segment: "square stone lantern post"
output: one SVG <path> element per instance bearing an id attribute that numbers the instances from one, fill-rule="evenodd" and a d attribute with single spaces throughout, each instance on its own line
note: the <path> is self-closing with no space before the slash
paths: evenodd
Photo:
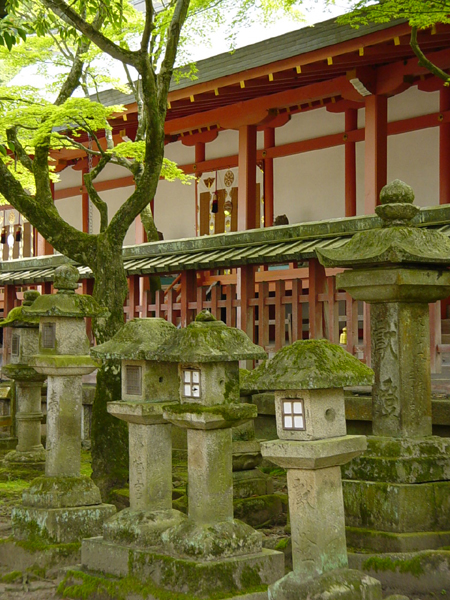
<path id="1" fill-rule="evenodd" d="M 375 208 L 382 227 L 356 233 L 348 243 L 338 249 L 317 249 L 320 262 L 327 267 L 346 267 L 345 271 L 337 276 L 337 288 L 346 290 L 353 298 L 370 303 L 372 352 L 372 365 L 375 373 L 372 408 L 373 416 L 373 436 L 368 437 L 368 452 L 345 468 L 344 496 L 346 508 L 349 542 L 353 547 L 383 551 L 403 552 L 439 547 L 450 543 L 450 514 L 447 508 L 450 497 L 450 441 L 432 435 L 429 304 L 450 295 L 450 239 L 439 231 L 417 227 L 419 208 L 413 204 L 414 191 L 403 182 L 396 180 L 382 189 L 380 196 L 381 205 Z"/>
<path id="2" fill-rule="evenodd" d="M 275 406 L 278 440 L 261 443 L 261 449 L 264 457 L 287 470 L 292 542 L 293 571 L 269 587 L 269 599 L 274 600 L 297 600 L 318 597 L 330 600 L 344 598 L 378 600 L 382 598 L 380 582 L 348 568 L 345 531 L 344 509 L 340 467 L 363 452 L 366 447 L 366 436 L 346 436 L 344 396 L 343 386 L 371 384 L 374 372 L 341 348 L 325 340 L 310 340 L 297 342 L 278 351 L 274 357 L 250 373 L 243 382 L 243 388 L 261 391 L 275 390 Z"/>
<path id="3" fill-rule="evenodd" d="M 129 437 L 129 482 L 130 506 L 105 522 L 103 529 L 103 542 L 99 539 L 83 541 L 82 562 L 89 568 L 98 570 L 99 543 L 119 543 L 148 547 L 160 544 L 160 535 L 166 529 L 187 518 L 184 514 L 172 509 L 172 453 L 171 424 L 163 418 L 163 407 L 171 402 L 178 403 L 178 373 L 177 364 L 147 360 L 145 355 L 154 353 L 157 348 L 176 333 L 176 327 L 161 318 L 132 319 L 109 341 L 92 349 L 91 355 L 104 359 L 120 359 L 122 364 L 122 400 L 108 403 L 107 412 L 128 423 Z"/>
<path id="4" fill-rule="evenodd" d="M 7 377 L 15 381 L 17 409 L 16 417 L 18 445 L 14 451 L 8 453 L 3 460 L 7 463 L 24 463 L 45 466 L 45 450 L 41 442 L 41 423 L 42 419 L 41 404 L 41 390 L 46 377 L 29 366 L 29 362 L 32 356 L 38 352 L 39 344 L 39 319 L 35 317 L 28 317 L 23 314 L 23 308 L 30 306 L 40 294 L 33 290 L 24 291 L 24 301 L 22 306 L 12 309 L 4 321 L 0 321 L 0 327 L 12 327 L 10 362 L 2 368 L 2 373 Z"/>
<path id="5" fill-rule="evenodd" d="M 105 312 L 92 297 L 75 293 L 79 276 L 78 270 L 72 265 L 64 265 L 56 268 L 54 283 L 57 294 L 39 296 L 31 306 L 23 308 L 23 314 L 28 317 L 39 317 L 39 352 L 30 359 L 29 364 L 39 373 L 48 377 L 47 406 L 47 432 L 45 476 L 35 479 L 23 494 L 22 506 L 14 508 L 12 514 L 13 535 L 20 540 L 36 536 L 50 542 L 65 543 L 78 541 L 82 538 L 100 533 L 103 521 L 116 512 L 115 506 L 102 503 L 99 489 L 90 478 L 80 475 L 81 443 L 82 375 L 92 373 L 100 364 L 89 356 L 89 341 L 87 337 L 84 318 L 98 316 Z"/>

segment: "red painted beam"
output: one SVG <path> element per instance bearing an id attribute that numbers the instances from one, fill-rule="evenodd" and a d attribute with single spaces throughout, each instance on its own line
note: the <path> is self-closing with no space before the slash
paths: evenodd
<path id="1" fill-rule="evenodd" d="M 356 146 L 355 142 L 348 139 L 348 134 L 353 131 L 357 130 L 358 112 L 354 109 L 347 109 L 345 112 L 345 128 L 347 138 L 345 144 L 345 216 L 347 217 L 356 216 Z"/>
<path id="2" fill-rule="evenodd" d="M 450 203 L 450 123 L 442 121 L 440 125 L 439 138 L 439 200 L 440 204 L 445 204 Z M 441 113 L 443 113 L 450 110 L 450 89 L 447 87 L 442 87 L 440 94 L 440 107 Z"/>
<path id="3" fill-rule="evenodd" d="M 366 97 L 365 123 L 365 214 L 373 214 L 379 201 L 379 195 L 382 188 L 387 182 L 387 97 L 383 96 L 372 95 Z"/>
<path id="4" fill-rule="evenodd" d="M 239 157 L 238 164 L 239 168 L 238 185 L 238 230 L 243 231 L 255 228 L 260 224 L 256 224 L 256 166 L 257 162 L 256 135 L 257 131 L 255 125 L 247 125 L 239 128 Z"/>

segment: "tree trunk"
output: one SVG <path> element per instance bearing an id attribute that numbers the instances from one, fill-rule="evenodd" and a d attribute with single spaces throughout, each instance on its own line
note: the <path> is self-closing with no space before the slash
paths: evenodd
<path id="1" fill-rule="evenodd" d="M 104 500 L 108 500 L 111 490 L 124 487 L 128 479 L 128 437 L 127 424 L 107 413 L 107 402 L 121 400 L 121 361 L 108 361 L 98 370 L 96 389 L 92 413 L 92 460 L 93 472 L 92 477 L 100 489 Z M 97 241 L 96 265 L 90 265 L 94 272 L 95 280 L 93 296 L 102 305 L 107 307 L 110 313 L 108 318 L 94 320 L 93 327 L 95 337 L 98 344 L 108 341 L 124 324 L 123 306 L 127 293 L 127 282 L 123 263 L 121 245 L 113 244 L 106 234 L 100 234 Z"/>

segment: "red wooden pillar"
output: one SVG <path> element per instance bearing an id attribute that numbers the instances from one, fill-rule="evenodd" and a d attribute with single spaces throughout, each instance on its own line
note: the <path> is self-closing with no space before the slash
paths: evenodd
<path id="1" fill-rule="evenodd" d="M 4 303 L 3 318 L 5 318 L 8 314 L 15 306 L 16 294 L 16 290 L 15 285 L 4 285 Z M 3 342 L 2 363 L 3 365 L 7 364 L 8 360 L 7 359 L 10 348 L 10 344 L 12 333 L 11 327 L 5 327 L 3 330 Z"/>
<path id="2" fill-rule="evenodd" d="M 89 196 L 86 189 L 84 185 L 84 175 L 88 173 L 88 169 L 83 167 L 82 172 L 82 214 L 82 231 L 89 234 Z"/>
<path id="3" fill-rule="evenodd" d="M 373 214 L 377 205 L 379 204 L 379 195 L 382 188 L 387 182 L 387 100 L 386 96 L 371 95 L 366 97 L 365 106 L 365 214 Z"/>
<path id="4" fill-rule="evenodd" d="M 274 213 L 274 167 L 273 158 L 265 158 L 264 161 L 264 226 L 269 227 L 273 225 Z M 264 150 L 275 146 L 275 128 L 266 128 L 264 131 Z"/>
<path id="5" fill-rule="evenodd" d="M 129 308 L 127 318 L 127 320 L 131 320 L 138 316 L 139 316 L 136 311 L 136 307 L 139 305 L 140 297 L 140 277 L 137 275 L 132 275 L 128 277 L 129 295 Z"/>
<path id="6" fill-rule="evenodd" d="M 318 296 L 326 291 L 326 275 L 324 267 L 319 262 L 317 259 L 309 259 L 309 329 L 310 339 L 320 339 L 324 337 L 323 316 L 323 302 L 319 302 Z"/>
<path id="7" fill-rule="evenodd" d="M 189 307 L 189 302 L 195 302 L 197 298 L 197 284 L 196 271 L 189 270 L 181 272 L 181 327 L 186 327 L 192 320 L 192 311 Z"/>
<path id="8" fill-rule="evenodd" d="M 356 142 L 346 140 L 345 147 L 345 216 L 348 217 L 356 216 Z M 347 109 L 345 112 L 345 130 L 346 134 L 357 129 L 358 112 L 357 109 Z"/>
<path id="9" fill-rule="evenodd" d="M 255 125 L 240 126 L 239 133 L 239 152 L 238 165 L 239 169 L 238 186 L 238 230 L 243 231 L 257 227 L 256 220 L 256 158 L 257 154 L 256 147 L 256 139 L 257 129 Z"/>
<path id="10" fill-rule="evenodd" d="M 445 204 L 450 203 L 450 123 L 443 123 L 440 124 L 439 131 L 439 200 L 440 204 Z M 446 87 L 443 87 L 440 92 L 440 113 L 450 110 L 450 88 Z"/>
<path id="11" fill-rule="evenodd" d="M 249 301 L 255 297 L 255 268 L 251 265 L 247 265 L 237 269 L 237 294 L 240 301 L 240 306 L 237 312 L 237 327 L 242 330 L 254 341 L 254 321 L 253 317 L 254 311 L 252 306 L 250 306 Z"/>
<path id="12" fill-rule="evenodd" d="M 37 235 L 36 240 L 36 255 L 39 256 L 45 255 L 49 255 L 53 254 L 53 248 L 49 242 L 36 230 Z M 51 192 L 54 200 L 55 187 L 54 189 L 54 183 L 50 181 Z"/>
<path id="13" fill-rule="evenodd" d="M 198 183 L 196 179 L 195 184 L 195 226 L 196 236 L 200 236 L 200 223 L 199 219 L 200 217 L 200 213 L 198 191 Z M 206 155 L 206 144 L 203 142 L 197 142 L 195 145 L 195 164 L 198 165 L 198 163 L 205 161 Z M 197 177 L 201 176 L 201 172 L 196 172 Z"/>

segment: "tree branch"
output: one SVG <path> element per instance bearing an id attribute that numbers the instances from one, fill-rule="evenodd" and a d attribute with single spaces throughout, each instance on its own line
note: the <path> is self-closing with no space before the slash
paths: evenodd
<path id="1" fill-rule="evenodd" d="M 145 18 L 145 25 L 141 40 L 141 51 L 144 53 L 148 53 L 149 44 L 152 32 L 154 28 L 153 21 L 154 11 L 153 4 L 152 0 L 145 0 L 146 11 Z"/>
<path id="2" fill-rule="evenodd" d="M 417 27 L 412 26 L 411 32 L 410 45 L 414 53 L 417 57 L 419 61 L 419 66 L 425 67 L 427 69 L 434 75 L 441 79 L 449 86 L 450 80 L 450 76 L 436 65 L 429 60 L 422 51 L 418 43 L 417 36 Z"/>
<path id="3" fill-rule="evenodd" d="M 38 228 L 40 233 L 60 252 L 83 264 L 92 263 L 95 259 L 95 248 L 93 243 L 95 236 L 82 233 L 64 221 L 59 214 L 53 202 L 44 204 L 36 197 L 29 195 L 11 173 L 2 160 L 0 160 L 0 191 L 10 204 L 34 226 Z"/>
<path id="4" fill-rule="evenodd" d="M 112 57 L 122 62 L 135 66 L 139 64 L 138 57 L 138 53 L 121 48 L 105 36 L 92 25 L 88 23 L 74 10 L 62 0 L 42 0 L 43 5 L 50 10 L 64 21 L 68 23 L 82 33 L 103 51 Z"/>
<path id="5" fill-rule="evenodd" d="M 168 32 L 165 55 L 163 60 L 158 78 L 158 99 L 160 106 L 160 111 L 162 107 L 160 103 L 164 103 L 164 115 L 166 109 L 167 97 L 173 72 L 173 68 L 182 27 L 186 19 L 190 3 L 190 0 L 177 0 L 173 16 Z"/>
<path id="6" fill-rule="evenodd" d="M 108 226 L 108 208 L 107 203 L 102 200 L 95 188 L 93 182 L 110 161 L 112 156 L 108 154 L 104 154 L 95 168 L 92 169 L 89 173 L 85 173 L 83 177 L 89 196 L 92 202 L 96 207 L 100 215 L 100 232 L 104 232 Z"/>
<path id="7" fill-rule="evenodd" d="M 6 132 L 8 142 L 14 146 L 14 152 L 16 156 L 20 162 L 29 172 L 33 173 L 33 161 L 28 155 L 19 141 L 17 137 L 17 127 L 12 127 L 14 128 L 7 129 Z"/>

